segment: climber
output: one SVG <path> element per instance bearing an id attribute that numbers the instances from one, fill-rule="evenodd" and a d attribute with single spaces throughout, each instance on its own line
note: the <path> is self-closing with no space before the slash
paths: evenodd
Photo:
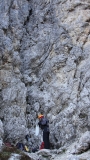
<path id="1" fill-rule="evenodd" d="M 49 120 L 48 119 L 44 117 L 45 116 L 41 114 L 39 115 L 38 116 L 39 122 L 38 123 L 39 127 L 43 130 L 43 136 L 44 148 L 46 149 L 50 149 L 49 138 Z"/>

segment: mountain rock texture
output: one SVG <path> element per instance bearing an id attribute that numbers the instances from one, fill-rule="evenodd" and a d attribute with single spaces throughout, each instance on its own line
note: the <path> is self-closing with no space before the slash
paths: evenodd
<path id="1" fill-rule="evenodd" d="M 50 129 L 50 144 L 52 149 L 66 148 L 76 142 L 76 147 L 71 150 L 75 154 L 84 152 L 90 148 L 90 0 L 0 0 L 0 120 L 0 140 L 11 141 L 9 142 L 24 140 L 26 134 L 29 134 L 31 138 L 30 143 L 31 146 L 39 146 L 41 142 L 42 131 L 37 137 L 35 134 L 35 126 L 38 113 L 43 113 L 49 119 Z M 80 160 L 71 157 L 65 160 Z M 81 160 L 90 160 L 90 155 L 86 158 Z"/>

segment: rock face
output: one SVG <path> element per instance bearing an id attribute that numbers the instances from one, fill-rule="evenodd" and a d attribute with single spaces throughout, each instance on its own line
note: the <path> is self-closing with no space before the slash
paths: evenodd
<path id="1" fill-rule="evenodd" d="M 0 1 L 0 76 L 1 80 L 0 87 L 1 94 L 0 98 L 1 100 L 0 109 L 0 117 L 2 121 L 4 126 L 5 135 L 5 140 L 10 139 L 16 139 L 24 137 L 27 132 L 28 132 L 26 124 L 25 116 L 26 110 L 26 94 L 27 90 L 24 83 L 22 82 L 21 78 L 22 76 L 20 72 L 20 64 L 21 62 L 19 53 L 20 45 L 20 41 L 23 34 L 23 32 L 22 28 L 23 28 L 22 22 L 23 24 L 23 20 L 25 17 L 25 13 L 21 21 L 20 15 L 22 14 L 21 12 L 23 9 L 27 10 L 28 5 L 27 4 L 27 3 L 22 2 L 22 10 L 20 11 L 18 5 L 19 5 L 21 4 L 17 4 L 17 1 L 13 1 L 9 0 L 11 1 Z M 26 9 L 24 7 L 25 7 L 26 5 Z M 20 13 L 20 14 L 18 13 L 19 11 Z M 22 31 L 22 33 L 20 33 L 21 31 Z"/>
<path id="2" fill-rule="evenodd" d="M 4 139 L 15 140 L 24 138 L 25 134 L 29 133 L 31 137 L 31 145 L 37 144 L 38 145 L 40 138 L 34 135 L 35 129 L 35 123 L 37 116 L 39 112 L 43 113 L 44 115 L 48 117 L 50 124 L 50 142 L 52 148 L 59 148 L 63 146 L 67 146 L 76 140 L 84 133 L 87 131 L 90 131 L 90 1 L 88 0 L 83 1 L 79 0 L 43 0 L 5 0 L 7 1 L 0 0 L 0 74 L 1 78 L 0 89 L 0 117 L 4 127 Z"/>
<path id="3" fill-rule="evenodd" d="M 3 139 L 4 132 L 3 127 L 3 125 L 0 119 L 0 151 L 2 149 Z"/>

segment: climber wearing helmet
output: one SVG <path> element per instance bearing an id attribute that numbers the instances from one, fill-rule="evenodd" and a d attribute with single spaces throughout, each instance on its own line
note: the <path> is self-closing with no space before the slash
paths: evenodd
<path id="1" fill-rule="evenodd" d="M 46 149 L 50 149 L 49 138 L 49 120 L 48 119 L 43 116 L 45 115 L 40 114 L 39 116 L 38 114 L 39 124 L 38 122 L 39 127 L 43 130 L 43 136 L 44 148 Z"/>

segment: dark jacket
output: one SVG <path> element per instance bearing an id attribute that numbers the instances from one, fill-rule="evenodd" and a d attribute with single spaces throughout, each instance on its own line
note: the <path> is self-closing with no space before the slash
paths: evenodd
<path id="1" fill-rule="evenodd" d="M 41 129 L 45 132 L 49 132 L 49 120 L 46 118 L 44 117 L 40 119 L 38 124 Z"/>

